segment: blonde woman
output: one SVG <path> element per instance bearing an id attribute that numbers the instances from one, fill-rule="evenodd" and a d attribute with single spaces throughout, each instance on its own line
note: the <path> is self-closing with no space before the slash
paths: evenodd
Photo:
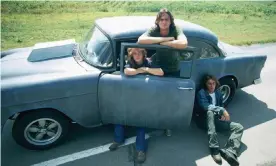
<path id="1" fill-rule="evenodd" d="M 129 48 L 128 51 L 128 61 L 126 66 L 125 67 L 124 73 L 127 75 L 135 75 L 145 73 L 159 76 L 163 76 L 164 74 L 163 70 L 159 67 L 157 66 L 153 66 L 149 60 L 147 58 L 147 53 L 145 49 L 137 48 Z"/>
<path id="2" fill-rule="evenodd" d="M 145 49 L 135 48 L 129 48 L 128 51 L 128 61 L 125 67 L 124 71 L 125 75 L 126 75 L 130 76 L 139 74 L 146 73 L 159 76 L 163 76 L 163 74 L 164 74 L 162 69 L 157 67 L 152 68 L 150 61 L 146 58 L 147 54 Z M 139 163 L 143 163 L 146 159 L 146 146 L 145 133 L 145 129 L 140 127 L 138 128 L 137 129 L 136 146 L 137 154 L 136 161 Z M 123 125 L 116 124 L 115 127 L 114 137 L 114 141 L 112 145 L 108 148 L 112 151 L 116 150 L 124 141 L 124 129 Z"/>

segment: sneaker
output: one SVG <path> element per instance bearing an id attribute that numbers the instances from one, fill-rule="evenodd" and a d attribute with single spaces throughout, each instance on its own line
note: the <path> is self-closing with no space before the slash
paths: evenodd
<path id="1" fill-rule="evenodd" d="M 165 135 L 169 137 L 172 136 L 172 131 L 168 129 L 165 130 Z"/>
<path id="2" fill-rule="evenodd" d="M 110 151 L 115 151 L 117 148 L 118 150 L 118 148 L 121 144 L 122 143 L 113 142 L 109 148 Z"/>
<path id="3" fill-rule="evenodd" d="M 216 149 L 212 148 L 211 150 L 210 148 L 211 154 L 211 155 L 213 159 L 217 164 L 221 165 L 222 163 L 221 155 L 220 154 L 218 149 Z"/>
<path id="4" fill-rule="evenodd" d="M 223 158 L 232 166 L 239 166 L 239 163 L 236 156 L 232 153 L 230 152 L 225 149 L 220 149 L 220 153 Z"/>
<path id="5" fill-rule="evenodd" d="M 146 156 L 145 152 L 141 151 L 138 151 L 137 154 L 137 161 L 136 159 L 137 163 L 141 164 L 145 162 L 146 158 Z"/>

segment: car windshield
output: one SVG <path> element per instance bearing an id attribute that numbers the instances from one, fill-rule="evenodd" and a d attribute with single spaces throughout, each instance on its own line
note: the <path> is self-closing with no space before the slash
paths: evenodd
<path id="1" fill-rule="evenodd" d="M 94 25 L 85 38 L 80 44 L 79 49 L 80 47 L 80 53 L 83 59 L 88 63 L 96 67 L 102 67 L 106 68 L 111 67 L 113 63 L 112 48 L 110 42 L 106 36 L 96 27 Z"/>

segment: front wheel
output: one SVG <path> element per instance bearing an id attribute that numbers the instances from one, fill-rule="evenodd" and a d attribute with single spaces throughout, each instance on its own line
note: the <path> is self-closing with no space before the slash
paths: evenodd
<path id="1" fill-rule="evenodd" d="M 233 98 L 235 94 L 236 89 L 236 85 L 233 78 L 221 78 L 223 79 L 219 80 L 221 87 L 220 85 L 219 89 L 221 92 L 223 96 L 223 102 L 224 106 L 226 106 L 230 103 Z"/>
<path id="2" fill-rule="evenodd" d="M 50 148 L 55 145 L 62 142 L 65 138 L 68 132 L 69 124 L 69 120 L 60 113 L 50 110 L 34 110 L 33 112 L 25 113 L 19 116 L 16 120 L 13 126 L 12 133 L 14 140 L 20 145 L 28 149 L 35 150 L 41 150 Z"/>

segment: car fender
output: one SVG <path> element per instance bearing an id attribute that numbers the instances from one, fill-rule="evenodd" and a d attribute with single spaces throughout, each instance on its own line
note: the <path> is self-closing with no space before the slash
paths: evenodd
<path id="1" fill-rule="evenodd" d="M 29 81 L 31 83 L 21 84 L 17 85 L 18 82 L 11 84 L 6 85 L 2 90 L 2 98 L 1 125 L 3 125 L 7 119 L 11 118 L 15 114 L 24 112 L 29 111 L 36 111 L 40 109 L 53 109 L 61 112 L 77 123 L 83 126 L 88 127 L 102 123 L 99 114 L 97 92 L 98 82 L 100 71 L 93 72 L 82 75 L 82 76 L 46 82 L 41 81 L 40 83 L 36 82 L 33 83 Z"/>

